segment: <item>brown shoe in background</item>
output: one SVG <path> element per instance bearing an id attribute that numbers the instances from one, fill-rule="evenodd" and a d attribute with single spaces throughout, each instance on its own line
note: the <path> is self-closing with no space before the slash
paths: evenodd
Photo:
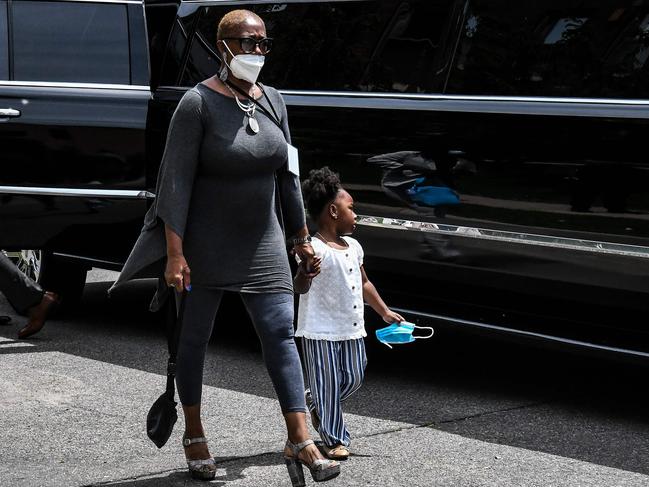
<path id="1" fill-rule="evenodd" d="M 48 315 L 56 305 L 58 305 L 60 301 L 59 297 L 56 293 L 50 292 L 45 292 L 41 301 L 39 304 L 29 309 L 28 314 L 29 317 L 27 325 L 19 331 L 18 338 L 23 339 L 35 334 L 43 328 Z"/>
<path id="2" fill-rule="evenodd" d="M 322 453 L 330 459 L 337 460 L 345 460 L 349 458 L 350 452 L 348 448 L 341 444 L 340 444 L 329 447 L 325 445 L 322 446 Z"/>

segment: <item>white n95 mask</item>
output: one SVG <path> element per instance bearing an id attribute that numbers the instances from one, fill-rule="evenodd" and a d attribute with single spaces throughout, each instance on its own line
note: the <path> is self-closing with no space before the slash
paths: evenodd
<path id="1" fill-rule="evenodd" d="M 225 41 L 223 42 L 228 51 L 233 57 L 230 63 L 225 62 L 231 71 L 232 75 L 239 79 L 255 84 L 265 61 L 265 55 L 245 54 L 234 55 Z"/>

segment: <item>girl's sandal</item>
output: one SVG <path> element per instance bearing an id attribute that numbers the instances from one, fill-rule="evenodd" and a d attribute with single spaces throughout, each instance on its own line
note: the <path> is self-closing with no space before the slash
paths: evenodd
<path id="1" fill-rule="evenodd" d="M 341 444 L 339 444 L 332 447 L 324 446 L 322 450 L 325 456 L 328 458 L 336 460 L 346 460 L 350 457 L 350 452 L 348 448 Z"/>
<path id="2" fill-rule="evenodd" d="M 301 443 L 295 444 L 287 440 L 286 444 L 286 448 L 292 452 L 292 456 L 284 456 L 286 464 L 293 487 L 305 487 L 306 483 L 304 478 L 303 465 L 308 468 L 314 481 L 319 482 L 331 480 L 340 474 L 340 465 L 337 461 L 324 459 L 316 459 L 310 464 L 298 458 L 299 453 L 306 447 L 314 444 L 313 440 L 309 439 Z"/>
<path id="3" fill-rule="evenodd" d="M 213 480 L 216 475 L 216 466 L 214 458 L 210 458 L 208 459 L 201 459 L 193 460 L 187 459 L 188 469 L 192 478 L 200 480 Z M 182 442 L 184 449 L 195 443 L 207 443 L 207 439 L 204 437 L 197 437 L 195 438 L 183 438 Z"/>

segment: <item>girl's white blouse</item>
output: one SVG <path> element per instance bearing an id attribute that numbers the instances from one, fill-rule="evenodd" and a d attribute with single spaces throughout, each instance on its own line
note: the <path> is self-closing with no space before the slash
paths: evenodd
<path id="1" fill-rule="evenodd" d="M 352 237 L 342 237 L 348 244 L 348 248 L 340 250 L 332 248 L 317 238 L 313 238 L 312 245 L 315 252 L 322 260 L 320 274 L 313 279 L 309 292 L 299 296 L 298 327 L 295 336 L 312 339 L 338 341 L 362 338 L 366 336 L 364 324 L 364 310 L 361 269 L 364 254 L 360 243 Z"/>

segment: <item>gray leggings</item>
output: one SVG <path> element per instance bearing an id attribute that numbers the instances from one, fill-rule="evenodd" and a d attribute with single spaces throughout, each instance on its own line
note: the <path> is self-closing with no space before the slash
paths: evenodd
<path id="1" fill-rule="evenodd" d="M 264 360 L 275 389 L 283 413 L 292 412 L 306 412 L 303 377 L 300 359 L 294 339 L 293 319 L 294 311 L 294 301 L 292 293 L 267 293 L 263 294 L 241 293 L 241 296 L 261 341 Z M 186 406 L 198 405 L 201 400 L 203 371 L 205 354 L 216 314 L 224 291 L 203 288 L 195 286 L 186 296 L 183 325 L 178 348 L 176 382 L 181 403 Z"/>

